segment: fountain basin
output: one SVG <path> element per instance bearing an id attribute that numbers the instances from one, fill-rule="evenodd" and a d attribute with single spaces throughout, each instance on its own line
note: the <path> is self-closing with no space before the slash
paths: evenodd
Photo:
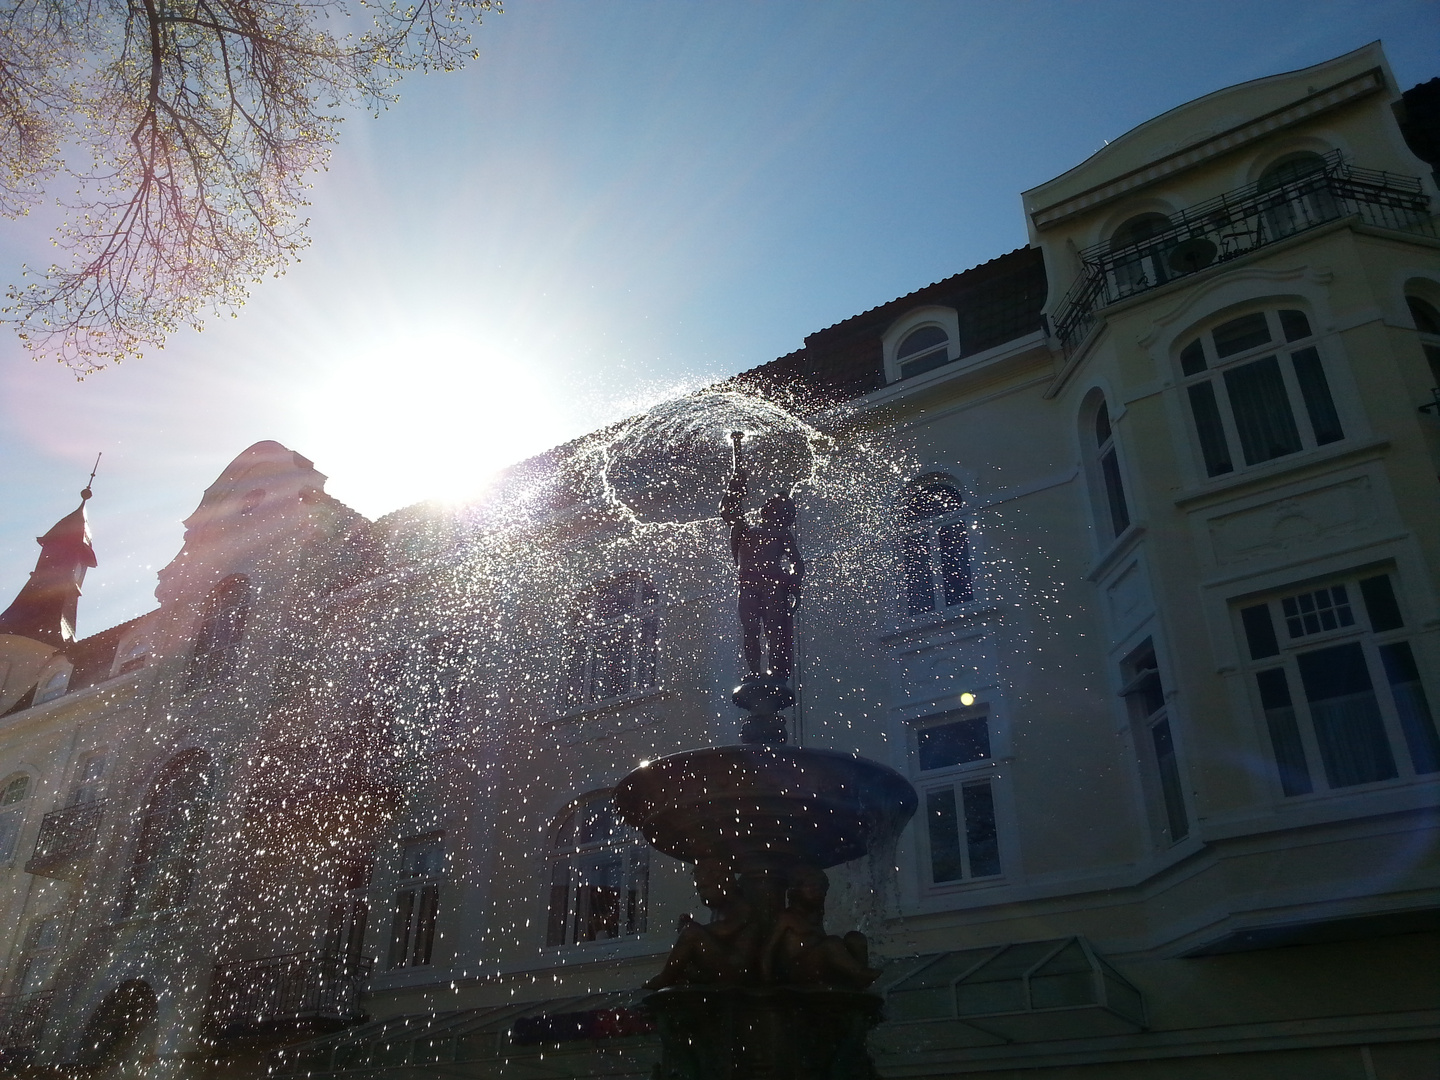
<path id="1" fill-rule="evenodd" d="M 615 803 L 623 820 L 643 833 L 653 847 L 686 862 L 715 858 L 737 865 L 807 863 L 824 869 L 861 857 L 898 832 L 917 809 L 917 795 L 908 781 L 892 769 L 857 756 L 833 751 L 784 746 L 738 745 L 687 751 L 650 762 L 623 779 L 615 791 Z"/>

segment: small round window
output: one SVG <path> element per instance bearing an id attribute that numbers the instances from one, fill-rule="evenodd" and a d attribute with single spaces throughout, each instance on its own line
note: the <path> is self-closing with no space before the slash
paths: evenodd
<path id="1" fill-rule="evenodd" d="M 901 378 L 907 378 L 935 369 L 949 361 L 949 336 L 940 326 L 930 325 L 914 330 L 903 339 L 896 352 L 896 359 Z"/>

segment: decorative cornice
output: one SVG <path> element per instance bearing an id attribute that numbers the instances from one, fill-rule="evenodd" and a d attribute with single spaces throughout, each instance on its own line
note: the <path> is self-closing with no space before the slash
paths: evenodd
<path id="1" fill-rule="evenodd" d="M 1030 215 L 1037 229 L 1044 230 L 1163 179 L 1273 134 L 1280 130 L 1385 89 L 1383 71 L 1377 67 L 1320 90 L 1293 103 L 1190 145 L 1112 180 L 1050 205 L 1033 210 Z"/>

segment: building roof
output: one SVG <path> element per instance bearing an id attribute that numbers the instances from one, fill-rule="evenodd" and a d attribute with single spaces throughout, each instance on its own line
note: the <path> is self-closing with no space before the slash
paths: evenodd
<path id="1" fill-rule="evenodd" d="M 83 492 L 80 506 L 60 520 L 36 542 L 42 547 L 36 567 L 11 604 L 0 616 L 0 633 L 26 637 L 59 648 L 74 639 L 77 603 L 84 571 L 97 565 L 85 513 L 85 503 L 91 496 L 88 488 Z"/>
<path id="2" fill-rule="evenodd" d="M 819 408 L 865 395 L 886 384 L 882 338 L 891 324 L 906 312 L 917 307 L 933 305 L 952 307 L 958 312 L 962 356 L 979 352 L 1045 327 L 1042 313 L 1048 290 L 1042 251 L 1038 248 L 1023 247 L 873 308 L 806 336 L 803 348 L 739 375 L 733 381 L 742 386 L 796 394 L 804 403 Z"/>

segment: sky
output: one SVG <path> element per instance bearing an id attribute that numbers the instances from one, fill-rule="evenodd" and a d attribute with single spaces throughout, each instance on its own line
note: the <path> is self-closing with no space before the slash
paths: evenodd
<path id="1" fill-rule="evenodd" d="M 254 441 L 273 438 L 315 460 L 330 493 L 371 518 L 425 499 L 473 499 L 496 469 L 667 398 L 794 351 L 807 334 L 1025 244 L 1020 192 L 1063 172 L 1143 120 L 1218 88 L 1309 65 L 1380 39 L 1402 88 L 1440 75 L 1440 5 L 1433 0 L 1163 3 L 1039 0 L 681 2 L 674 0 L 511 0 L 478 31 L 479 59 L 459 73 L 410 77 L 388 112 L 346 120 L 328 170 L 313 179 L 310 250 L 280 278 L 259 284 L 240 313 L 175 336 L 164 349 L 78 381 L 61 366 L 35 360 L 0 326 L 0 606 L 8 602 L 35 563 L 35 538 L 75 505 L 97 451 L 104 455 L 89 512 L 99 564 L 86 580 L 78 631 L 91 634 L 153 608 L 154 574 L 180 550 L 184 520 L 225 465 Z M 0 278 L 16 282 L 21 264 L 50 262 L 44 214 L 0 225 Z"/>

